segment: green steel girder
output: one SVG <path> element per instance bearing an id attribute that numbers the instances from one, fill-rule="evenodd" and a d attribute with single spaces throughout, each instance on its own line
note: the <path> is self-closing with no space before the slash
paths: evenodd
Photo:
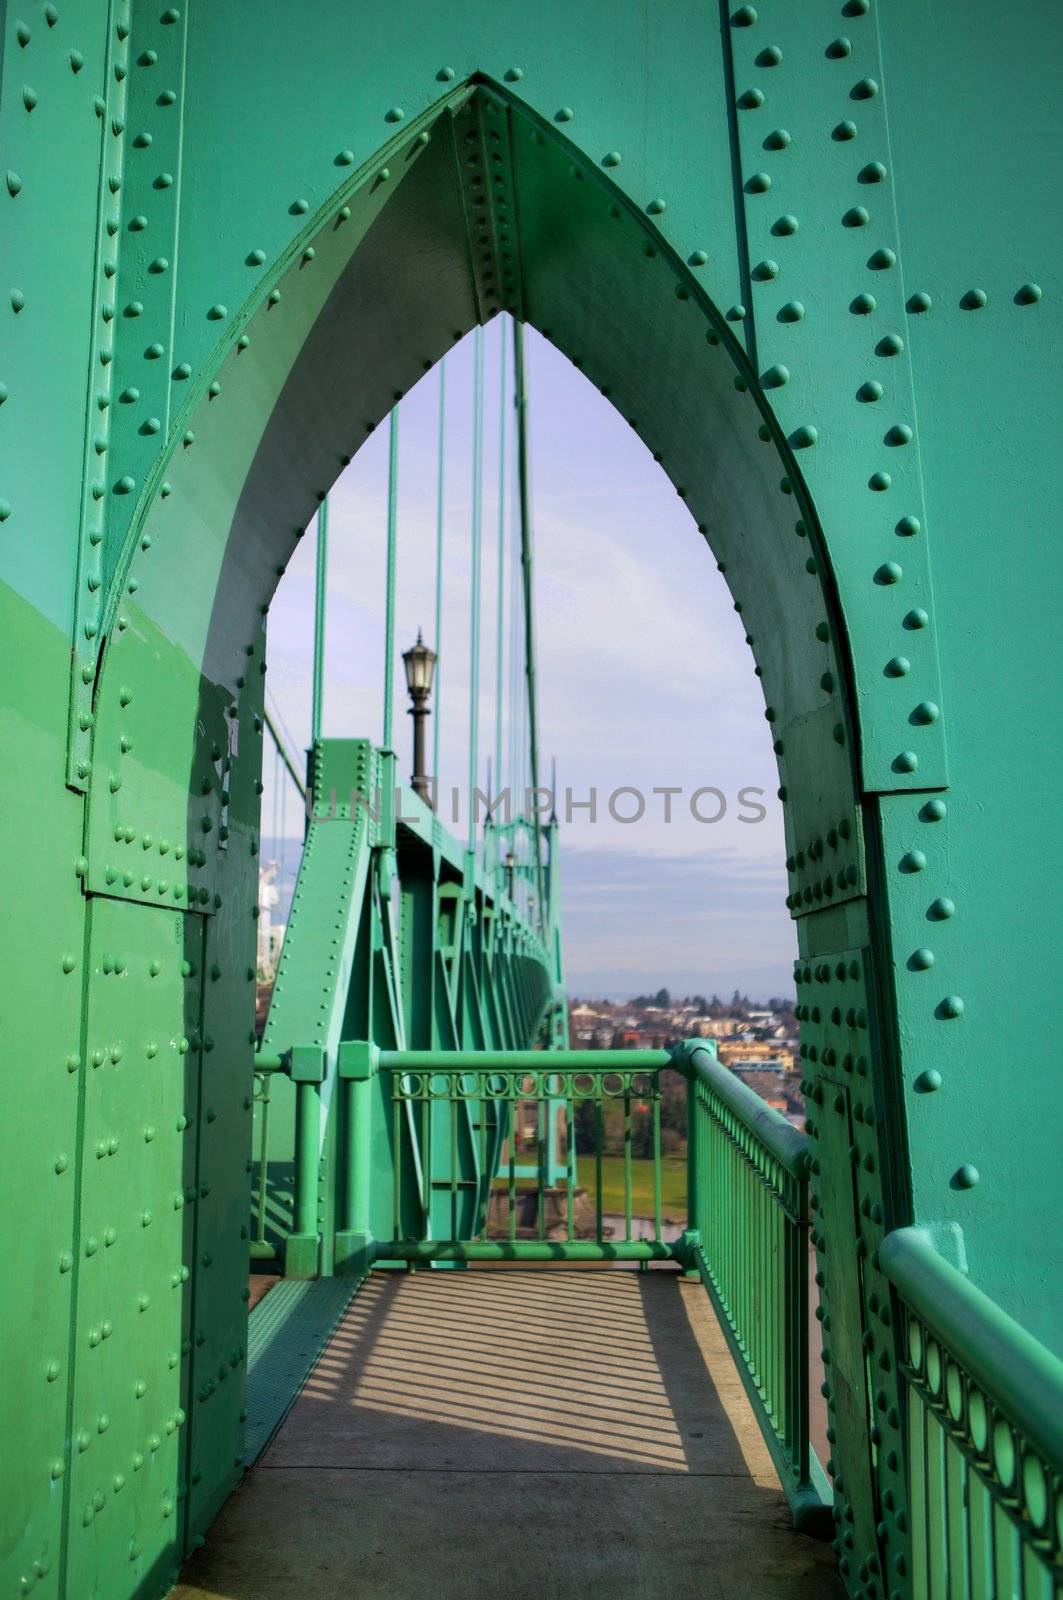
<path id="1" fill-rule="evenodd" d="M 267 1174 L 256 1169 L 255 1188 L 265 1181 L 269 1239 L 290 1276 L 364 1270 L 365 1240 L 390 1236 L 395 1163 L 402 1163 L 406 1197 L 425 1200 L 420 1147 L 424 1132 L 406 1106 L 399 1150 L 394 1145 L 389 1082 L 361 1070 L 344 1041 L 371 1039 L 381 1047 L 441 1050 L 529 1045 L 557 1000 L 547 948 L 510 907 L 493 900 L 490 875 L 476 862 L 471 901 L 464 888 L 465 852 L 428 809 L 402 788 L 393 835 L 383 814 L 382 785 L 394 764 L 366 741 L 329 740 L 314 745 L 309 758 L 314 802 L 262 1046 L 264 1058 L 285 1057 L 286 1070 L 270 1077 Z M 313 1227 L 300 1228 L 298 1157 L 303 1137 L 313 1159 Z M 500 1028 L 495 1020 L 496 994 L 511 980 L 528 986 L 527 1009 Z M 460 1129 L 460 1176 L 483 1183 L 470 1106 L 462 1109 L 470 1124 Z M 489 953 L 483 930 L 501 925 L 501 947 Z M 397 897 L 380 878 L 388 862 L 397 866 Z M 449 1182 L 450 1169 L 437 1144 L 436 1173 Z"/>
<path id="2" fill-rule="evenodd" d="M 278 576 L 336 474 L 401 393 L 474 323 L 506 305 L 546 333 L 621 410 L 687 502 L 741 608 L 780 762 L 813 1124 L 820 1124 L 821 1267 L 832 1364 L 853 1375 L 855 1329 L 896 1366 L 875 1275 L 880 1230 L 914 1222 L 956 1225 L 977 1284 L 1048 1343 L 1061 1327 L 1055 1146 L 1061 1088 L 1046 1029 L 1024 1037 L 1019 1066 L 1002 1060 L 1017 1018 L 1040 1018 L 1058 968 L 1054 712 L 1046 645 L 1055 639 L 1060 218 L 1039 187 L 1059 173 L 1063 17 L 1050 0 L 1033 0 L 1017 22 L 989 0 L 858 0 L 716 6 L 582 0 L 315 8 L 235 3 L 28 2 L 3 11 L 0 122 L 5 151 L 0 417 L 0 612 L 6 655 L 2 969 L 10 989 L 2 1154 L 14 1243 L 6 1286 L 19 1334 L 4 1341 L 21 1449 L 2 1477 L 17 1536 L 0 1547 L 2 1584 L 47 1596 L 156 1592 L 231 1483 L 238 1442 L 252 986 L 264 619 Z M 96 1308 L 93 1205 L 184 1188 L 183 1152 L 149 1175 L 129 1155 L 153 1115 L 149 1045 L 186 1038 L 195 1057 L 194 1218 L 167 1324 L 192 1403 L 157 1459 L 177 1463 L 177 1510 L 165 1516 L 165 1473 L 131 1476 L 139 1401 L 77 1345 Z M 357 1036 L 397 1041 L 404 1029 L 531 1031 L 548 997 L 527 931 L 469 923 L 465 863 L 425 819 L 411 830 L 440 866 L 399 919 L 446 927 L 427 967 L 403 948 L 370 872 L 356 939 L 373 952 L 346 996 Z M 887 1461 L 897 1447 L 889 1392 L 880 1418 L 858 1405 L 836 1455 L 863 1544 L 845 1576 L 854 1593 L 906 1593 L 904 1575 L 874 1576 L 903 1536 Z M 149 1225 L 146 1257 L 107 1219 L 116 1292 L 149 1294 L 171 1258 Z M 162 918 L 177 922 L 188 973 L 144 977 Z M 109 1102 L 91 1054 L 118 1043 L 127 1095 Z M 110 1421 L 73 1466 L 68 1438 L 91 1401 Z M 107 973 L 93 940 L 112 918 L 127 971 Z M 93 1487 L 91 1463 L 122 1447 L 129 1463 Z M 119 1143 L 99 1172 L 87 1129 Z M 136 1523 L 138 1554 L 118 1557 L 118 1529 Z M 332 1114 L 322 1137 L 326 1173 L 340 1133 Z"/>

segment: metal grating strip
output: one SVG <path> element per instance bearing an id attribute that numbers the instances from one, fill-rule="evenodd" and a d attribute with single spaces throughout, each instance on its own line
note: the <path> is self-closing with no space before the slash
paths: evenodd
<path id="1" fill-rule="evenodd" d="M 243 1466 L 252 1467 L 278 1429 L 364 1278 L 323 1278 L 311 1280 L 286 1279 L 276 1285 L 252 1311 L 249 1320 L 247 1397 Z"/>

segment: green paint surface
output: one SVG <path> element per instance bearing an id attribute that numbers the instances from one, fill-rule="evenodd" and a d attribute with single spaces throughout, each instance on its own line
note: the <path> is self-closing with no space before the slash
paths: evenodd
<path id="1" fill-rule="evenodd" d="M 1058 1349 L 1063 1271 L 1057 1213 L 1062 1080 L 1043 1018 L 1059 979 L 1057 665 L 1060 216 L 1062 13 L 1037 0 L 1014 23 L 992 0 L 743 6 L 582 0 L 315 8 L 216 2 L 107 8 L 74 1 L 3 12 L 0 88 L 6 274 L 0 285 L 0 599 L 4 632 L 4 1172 L 13 1241 L 4 1284 L 17 1321 L 6 1379 L 21 1447 L 4 1462 L 0 1586 L 68 1600 L 161 1593 L 239 1473 L 252 1146 L 252 1008 L 265 618 L 277 580 L 347 458 L 453 342 L 503 307 L 542 330 L 616 406 L 690 508 L 743 618 L 779 762 L 797 973 L 826 1352 L 839 1379 L 836 1459 L 856 1531 L 844 1575 L 854 1596 L 889 1568 L 891 1592 L 911 1592 L 912 1494 L 942 1495 L 908 1458 L 902 1309 L 880 1266 L 884 1239 L 911 1224 L 961 1244 L 974 1284 L 1029 1332 Z M 349 971 L 301 969 L 299 1023 L 327 1007 L 327 1038 L 278 1037 L 274 1048 L 325 1049 L 323 1078 L 277 1089 L 274 1240 L 301 1272 L 359 1266 L 371 1237 L 389 1237 L 393 1172 L 416 1182 L 416 1141 L 381 1084 L 340 1075 L 340 1045 L 357 1039 L 446 1051 L 531 1044 L 561 975 L 558 920 L 545 940 L 503 908 L 499 887 L 424 818 L 347 841 L 365 889 L 327 899 L 324 869 L 308 865 L 304 890 L 340 922 Z M 297 1122 L 304 1185 L 292 1193 Z"/>

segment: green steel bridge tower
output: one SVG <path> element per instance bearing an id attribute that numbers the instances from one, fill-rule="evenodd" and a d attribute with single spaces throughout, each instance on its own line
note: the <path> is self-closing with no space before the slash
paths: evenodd
<path id="1" fill-rule="evenodd" d="M 672 1262 L 706 1286 L 799 1529 L 827 1533 L 852 1600 L 1058 1595 L 1063 1535 L 1063 1280 L 1059 1230 L 1061 1081 L 1050 1022 L 1060 961 L 1057 726 L 1059 529 L 1063 16 L 1057 4 L 895 0 L 568 0 L 283 4 L 278 0 L 24 0 L 4 5 L 0 46 L 0 613 L 3 644 L 4 1083 L 0 1165 L 11 1229 L 4 1267 L 0 1595 L 122 1600 L 165 1594 L 242 1477 L 262 1335 L 248 1334 L 248 1259 L 282 1263 L 285 1294 L 360 1301 L 388 1267 L 541 1260 Z M 532 822 L 520 836 L 521 894 L 509 892 L 501 832 L 457 841 L 398 777 L 389 698 L 381 740 L 313 735 L 309 827 L 293 916 L 264 1041 L 253 1024 L 267 613 L 279 579 L 346 464 L 404 394 L 462 338 L 502 312 L 541 331 L 610 400 L 669 476 L 731 591 L 762 684 L 784 802 L 807 1127 L 791 1130 L 742 1093 L 706 1047 L 602 1059 L 565 1048 L 555 833 Z M 689 1216 L 680 1238 L 624 1232 L 532 1238 L 513 1225 L 518 1182 L 571 1201 L 575 1107 L 658 1100 L 662 1072 L 688 1082 Z M 537 1171 L 517 1179 L 512 1135 L 522 1103 L 538 1119 Z M 807 1243 L 820 1296 L 822 1355 L 809 1362 Z M 808 1416 L 821 1386 L 830 1459 L 816 1460 Z M 523 591 L 533 637 L 529 542 Z"/>

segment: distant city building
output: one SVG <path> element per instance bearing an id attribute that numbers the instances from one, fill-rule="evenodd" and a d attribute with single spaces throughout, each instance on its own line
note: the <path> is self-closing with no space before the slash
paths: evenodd
<path id="1" fill-rule="evenodd" d="M 274 921 L 274 913 L 280 901 L 280 895 L 276 886 L 279 864 L 278 860 L 272 860 L 259 871 L 257 943 L 257 973 L 260 983 L 274 979 L 286 925 Z"/>
<path id="2" fill-rule="evenodd" d="M 603 1000 L 573 1000 L 570 1009 L 570 1038 L 580 1048 L 662 1049 L 690 1038 L 710 1038 L 717 1041 L 720 1060 L 752 1087 L 762 1098 L 792 1120 L 800 1121 L 804 1112 L 799 1088 L 797 1027 L 792 1001 L 778 1000 L 771 1007 L 751 1003 L 736 995 L 729 1003 L 698 996 L 672 1000 L 664 990 L 618 1002 Z"/>

